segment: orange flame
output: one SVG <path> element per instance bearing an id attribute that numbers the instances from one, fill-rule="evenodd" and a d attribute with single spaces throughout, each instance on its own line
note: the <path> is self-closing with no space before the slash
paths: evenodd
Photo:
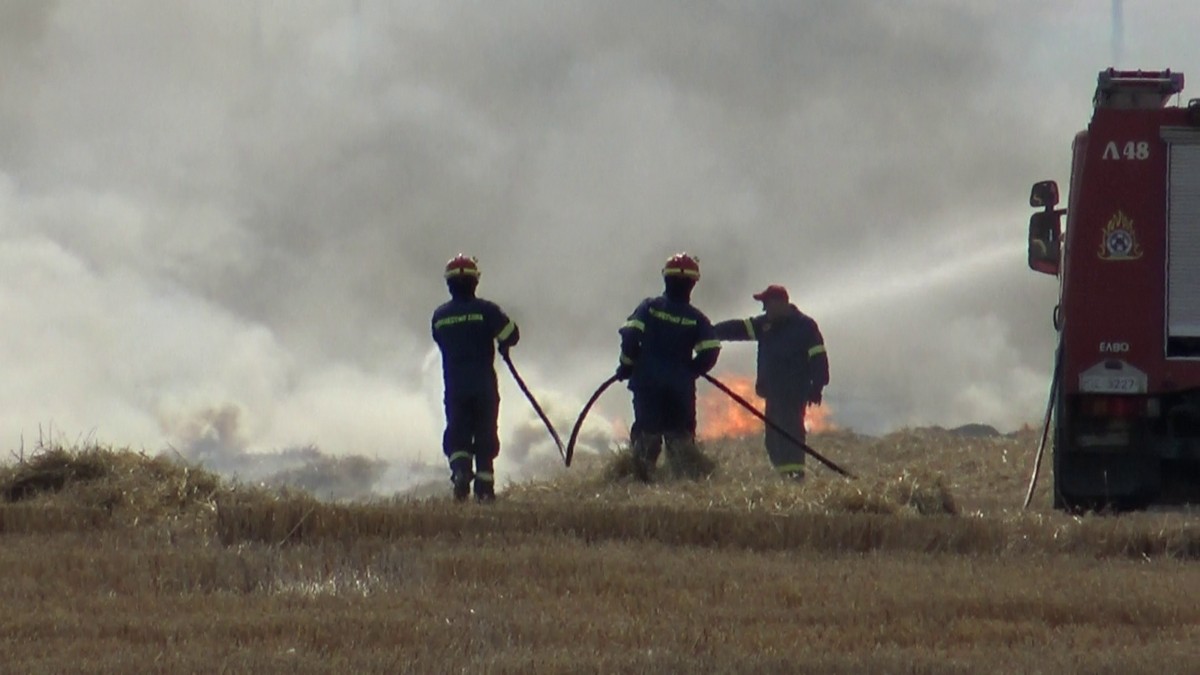
<path id="1" fill-rule="evenodd" d="M 698 431 L 696 436 L 706 440 L 727 437 L 738 437 L 760 432 L 762 428 L 762 422 L 756 417 L 721 391 L 714 388 L 700 391 L 697 401 Z M 728 375 L 721 378 L 723 383 L 759 410 L 763 409 L 764 401 L 755 394 L 753 379 L 738 375 Z"/>
<path id="2" fill-rule="evenodd" d="M 700 392 L 697 401 L 698 425 L 697 436 L 704 440 L 743 436 L 762 433 L 763 422 L 721 391 L 714 388 Z M 721 381 L 732 390 L 760 411 L 764 410 L 765 402 L 755 392 L 752 378 L 738 375 L 721 376 Z M 831 411 L 826 403 L 808 408 L 805 417 L 805 428 L 811 433 L 835 429 L 831 419 Z"/>
<path id="3" fill-rule="evenodd" d="M 814 433 L 832 431 L 837 428 L 832 419 L 832 411 L 823 400 L 819 405 L 808 407 L 805 416 L 805 427 L 807 432 Z"/>

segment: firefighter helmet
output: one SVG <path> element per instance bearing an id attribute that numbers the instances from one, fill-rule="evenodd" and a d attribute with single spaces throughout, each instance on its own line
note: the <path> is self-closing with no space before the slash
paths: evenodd
<path id="1" fill-rule="evenodd" d="M 446 279 L 450 279 L 462 277 L 471 277 L 477 279 L 481 277 L 476 258 L 467 256 L 463 254 L 459 254 L 450 260 L 446 265 L 444 275 Z"/>
<path id="2" fill-rule="evenodd" d="M 664 277 L 682 277 L 697 280 L 700 278 L 700 270 L 697 258 L 686 253 L 681 252 L 669 258 L 663 268 L 662 273 Z"/>

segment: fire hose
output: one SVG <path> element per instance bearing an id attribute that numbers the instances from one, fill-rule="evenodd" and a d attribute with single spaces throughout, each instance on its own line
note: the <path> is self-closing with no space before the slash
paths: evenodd
<path id="1" fill-rule="evenodd" d="M 770 428 L 779 433 L 805 452 L 835 472 L 847 478 L 857 478 L 853 474 L 823 456 L 806 444 L 779 426 L 742 397 L 717 379 L 707 374 L 702 374 L 703 377 L 748 411 L 761 420 Z"/>
<path id="2" fill-rule="evenodd" d="M 1022 508 L 1029 508 L 1036 486 L 1044 453 L 1048 438 L 1055 405 L 1057 398 L 1061 373 L 1062 357 L 1062 347 L 1061 342 L 1056 352 L 1054 367 L 1042 433 L 1025 499 Z"/>
<path id="3" fill-rule="evenodd" d="M 501 356 L 506 363 L 514 379 L 548 430 L 558 449 L 568 466 L 570 462 L 569 457 L 559 436 L 552 424 L 518 372 L 507 351 L 502 351 Z"/>
<path id="4" fill-rule="evenodd" d="M 564 458 L 566 466 L 570 466 L 573 458 L 574 450 L 583 421 L 585 420 L 591 408 L 603 393 L 614 383 L 618 381 L 618 377 L 614 374 L 602 383 L 589 398 L 575 422 L 569 437 Z"/>
<path id="5" fill-rule="evenodd" d="M 703 377 L 770 427 L 781 434 L 804 451 L 837 473 L 848 478 L 855 478 L 854 475 L 826 458 L 770 420 L 747 401 L 714 377 L 704 374 Z M 565 458 L 566 465 L 570 466 L 578 436 L 583 423 L 592 406 L 607 389 L 619 379 L 614 375 L 603 382 L 589 398 L 574 425 L 568 441 Z"/>

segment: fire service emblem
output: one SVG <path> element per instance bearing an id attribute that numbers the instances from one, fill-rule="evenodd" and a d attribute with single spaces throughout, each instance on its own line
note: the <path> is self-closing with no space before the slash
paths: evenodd
<path id="1" fill-rule="evenodd" d="M 1098 254 L 1100 259 L 1107 260 L 1134 260 L 1142 257 L 1143 251 L 1138 242 L 1132 220 L 1119 209 L 1102 230 L 1102 240 Z"/>

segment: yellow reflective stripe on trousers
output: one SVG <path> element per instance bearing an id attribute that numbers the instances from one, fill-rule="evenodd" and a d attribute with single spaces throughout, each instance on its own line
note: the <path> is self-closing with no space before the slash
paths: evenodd
<path id="1" fill-rule="evenodd" d="M 622 327 L 626 328 L 635 329 L 635 330 L 644 331 L 645 327 L 644 323 L 641 320 L 631 319 Z"/>
<path id="2" fill-rule="evenodd" d="M 780 473 L 787 473 L 804 472 L 805 466 L 801 463 L 795 463 L 791 464 L 786 464 L 775 466 L 776 471 Z"/>
<path id="3" fill-rule="evenodd" d="M 499 341 L 503 341 L 510 337 L 516 329 L 516 324 L 510 320 L 501 331 L 497 334 L 496 339 Z"/>
<path id="4" fill-rule="evenodd" d="M 494 476 L 493 472 L 487 471 L 480 471 L 475 474 L 475 479 L 484 482 L 494 482 Z"/>
<path id="5" fill-rule="evenodd" d="M 707 340 L 696 343 L 695 352 L 700 352 L 712 349 L 720 349 L 720 340 Z"/>
<path id="6" fill-rule="evenodd" d="M 471 459 L 472 457 L 471 453 L 464 451 L 458 451 L 451 454 L 449 458 L 449 462 L 453 462 L 464 459 Z"/>
<path id="7" fill-rule="evenodd" d="M 625 365 L 631 366 L 635 364 L 635 361 L 624 354 L 621 354 L 620 359 L 620 364 Z"/>
<path id="8" fill-rule="evenodd" d="M 809 359 L 822 353 L 826 353 L 826 349 L 824 345 L 820 344 L 812 347 L 808 352 Z"/>
<path id="9" fill-rule="evenodd" d="M 748 318 L 744 320 L 744 322 L 748 337 L 751 339 L 756 339 L 756 337 L 752 319 Z"/>

